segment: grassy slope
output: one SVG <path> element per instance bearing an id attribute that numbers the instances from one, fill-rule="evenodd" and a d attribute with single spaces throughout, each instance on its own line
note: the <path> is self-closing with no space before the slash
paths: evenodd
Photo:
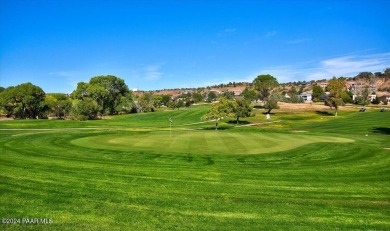
<path id="1" fill-rule="evenodd" d="M 96 147 L 82 147 L 73 144 L 74 140 L 109 134 L 128 135 L 131 131 L 117 129 L 155 126 L 166 127 L 166 118 L 172 115 L 177 125 L 176 129 L 209 127 L 213 124 L 178 126 L 180 124 L 198 121 L 206 108 L 176 112 L 163 112 L 115 117 L 111 120 L 80 122 L 66 121 L 9 121 L 0 123 L 1 128 L 27 127 L 32 128 L 75 127 L 79 125 L 113 127 L 118 130 L 16 131 L 0 131 L 0 216 L 5 217 L 51 217 L 55 223 L 48 225 L 1 225 L 1 229 L 106 229 L 113 230 L 122 228 L 148 230 L 165 229 L 176 229 L 211 230 L 215 229 L 270 230 L 332 230 L 337 229 L 390 230 L 390 160 L 389 151 L 382 148 L 389 146 L 389 114 L 372 112 L 368 113 L 349 113 L 336 118 L 307 113 L 291 115 L 282 114 L 273 116 L 273 120 L 282 119 L 281 123 L 265 126 L 229 129 L 219 132 L 244 136 L 249 131 L 264 136 L 297 136 L 293 131 L 307 131 L 304 136 L 323 135 L 352 138 L 355 143 L 312 143 L 295 149 L 264 155 L 225 155 L 173 153 L 128 149 L 115 150 Z M 257 123 L 265 120 L 262 116 L 249 119 Z"/>

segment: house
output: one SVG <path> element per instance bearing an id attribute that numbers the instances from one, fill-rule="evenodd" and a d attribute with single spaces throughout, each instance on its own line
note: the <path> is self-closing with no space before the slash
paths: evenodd
<path id="1" fill-rule="evenodd" d="M 304 101 L 308 101 L 311 102 L 312 100 L 312 93 L 310 92 L 304 92 L 298 95 L 298 96 L 302 98 Z"/>

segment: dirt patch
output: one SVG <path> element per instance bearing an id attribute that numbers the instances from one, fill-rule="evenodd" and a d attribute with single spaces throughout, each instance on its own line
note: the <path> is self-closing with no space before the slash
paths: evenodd
<path id="1" fill-rule="evenodd" d="M 1 117 L 0 116 L 0 121 L 4 121 L 15 120 L 13 118 Z"/>
<path id="2" fill-rule="evenodd" d="M 325 111 L 334 112 L 334 108 L 332 111 L 329 106 L 326 106 L 322 103 L 295 103 L 290 103 L 278 102 L 280 109 L 276 109 L 275 111 L 286 112 L 295 112 L 314 111 Z M 358 110 L 356 106 L 355 106 L 347 105 L 349 106 L 345 106 L 339 107 L 339 111 L 353 111 Z"/>

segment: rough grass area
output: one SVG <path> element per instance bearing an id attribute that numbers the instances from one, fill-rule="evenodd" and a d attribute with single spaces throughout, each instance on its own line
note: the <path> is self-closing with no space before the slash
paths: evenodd
<path id="1" fill-rule="evenodd" d="M 54 222 L 50 224 L 0 224 L 0 230 L 244 230 L 390 230 L 390 156 L 389 143 L 390 113 L 369 112 L 365 113 L 344 112 L 337 118 L 312 112 L 274 114 L 271 120 L 280 122 L 267 124 L 262 114 L 244 120 L 251 123 L 259 123 L 259 126 L 237 127 L 227 119 L 221 124 L 224 130 L 212 131 L 214 123 L 199 123 L 201 115 L 207 110 L 207 105 L 186 110 L 119 116 L 104 120 L 83 122 L 65 121 L 0 121 L 0 129 L 26 129 L 22 130 L 0 130 L 0 217 L 5 218 L 50 218 Z M 171 134 L 167 120 L 171 116 L 175 122 Z M 72 129 L 68 128 L 93 128 L 89 129 Z"/>

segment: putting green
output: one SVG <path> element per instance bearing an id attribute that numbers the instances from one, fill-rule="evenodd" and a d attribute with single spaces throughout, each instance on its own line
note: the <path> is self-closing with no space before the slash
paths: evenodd
<path id="1" fill-rule="evenodd" d="M 296 148 L 307 144 L 319 142 L 335 142 L 339 143 L 350 142 L 354 140 L 339 137 L 321 136 L 316 136 L 305 133 L 305 134 L 262 133 L 248 132 L 243 133 L 227 131 L 178 131 L 168 132 L 158 131 L 160 132 L 138 133 L 134 132 L 115 134 L 100 135 L 81 138 L 71 141 L 75 145 L 90 148 L 129 151 L 140 151 L 154 153 L 178 153 L 201 154 L 257 154 L 277 152 Z"/>

